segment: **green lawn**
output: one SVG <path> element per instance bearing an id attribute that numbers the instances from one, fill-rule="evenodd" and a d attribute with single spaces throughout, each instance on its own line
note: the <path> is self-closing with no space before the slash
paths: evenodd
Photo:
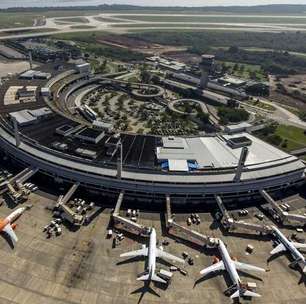
<path id="1" fill-rule="evenodd" d="M 143 16 L 135 15 L 123 16 L 119 15 L 114 17 L 130 20 L 142 21 L 147 22 L 181 22 L 185 23 L 190 22 L 195 22 L 228 23 L 257 23 L 264 24 L 268 23 L 277 24 L 281 23 L 286 24 L 306 24 L 306 17 L 297 18 L 291 17 L 284 17 L 278 16 L 270 17 L 262 15 L 263 16 L 247 17 L 242 14 L 239 16 L 224 15 L 220 16 L 211 16 L 207 15 L 203 16 L 165 16 L 161 15 L 157 16 Z"/>
<path id="2" fill-rule="evenodd" d="M 283 125 L 279 125 L 275 133 L 276 134 L 280 136 L 283 140 L 287 139 L 288 143 L 287 147 L 283 149 L 287 150 L 285 151 L 290 151 L 306 147 L 306 135 L 304 134 L 304 130 L 296 127 Z"/>
<path id="3" fill-rule="evenodd" d="M 34 22 L 34 18 L 39 17 L 38 13 L 37 15 L 30 13 L 26 13 L 22 14 L 18 13 L 0 13 L 0 28 L 25 27 L 30 26 L 32 26 Z"/>
<path id="4" fill-rule="evenodd" d="M 242 47 L 244 48 L 240 48 L 243 49 L 247 51 L 263 52 L 272 51 L 276 51 L 270 48 L 265 48 L 249 47 Z M 298 52 L 293 52 L 289 51 L 288 53 L 292 55 L 303 57 L 306 57 L 306 53 Z"/>
<path id="5" fill-rule="evenodd" d="M 277 109 L 271 105 L 264 103 L 260 101 L 254 100 L 250 100 L 246 101 L 246 103 L 268 111 L 274 111 Z"/>
<path id="6" fill-rule="evenodd" d="M 101 12 L 90 10 L 81 10 L 77 11 L 73 10 L 69 11 L 55 11 L 49 10 L 47 11 L 41 11 L 33 13 L 29 12 L 0 12 L 0 28 L 4 28 L 21 27 L 33 26 L 34 20 L 36 18 L 42 18 L 43 16 L 48 17 L 67 17 L 80 16 L 93 15 Z M 82 19 L 80 18 L 69 18 L 72 19 Z"/>
<path id="7" fill-rule="evenodd" d="M 96 21 L 111 23 L 119 23 L 126 22 L 126 21 L 115 19 L 104 17 L 95 17 L 94 19 L 98 20 Z"/>
<path id="8" fill-rule="evenodd" d="M 84 42 L 88 43 L 95 42 L 99 37 L 103 37 L 104 35 L 109 34 L 109 33 L 101 31 L 88 31 L 86 32 L 82 32 L 66 33 L 62 33 L 54 35 L 52 36 L 56 39 L 65 40 L 71 40 L 77 42 Z"/>
<path id="9" fill-rule="evenodd" d="M 61 21 L 67 22 L 78 23 L 89 23 L 88 19 L 84 17 L 73 17 L 69 18 L 65 18 L 55 19 L 60 22 Z"/>
<path id="10" fill-rule="evenodd" d="M 141 28 L 145 27 L 150 28 L 157 28 L 161 27 L 166 28 L 180 28 L 178 27 L 185 28 L 197 28 L 202 29 L 200 28 L 207 29 L 219 29 L 219 28 L 223 30 L 227 28 L 227 26 L 220 24 L 221 25 L 215 24 L 205 24 L 197 23 L 199 24 L 187 23 L 169 23 L 158 22 L 154 23 L 127 23 L 129 24 L 123 23 L 119 23 L 112 25 L 113 27 L 134 28 Z M 231 25 L 230 28 L 237 29 L 235 28 L 244 30 L 246 28 L 239 25 Z M 252 27 L 254 26 L 249 26 Z"/>
<path id="11" fill-rule="evenodd" d="M 86 29 L 92 29 L 96 28 L 95 26 L 85 25 L 73 25 L 69 27 L 72 29 L 81 29 L 79 30 Z"/>
<path id="12" fill-rule="evenodd" d="M 0 37 L 15 35 L 28 34 L 49 33 L 47 32 L 56 32 L 59 30 L 55 28 L 41 28 L 37 29 L 33 28 L 34 29 L 18 30 L 19 29 L 12 31 L 13 30 L 4 31 L 0 33 Z"/>
<path id="13" fill-rule="evenodd" d="M 267 80 L 260 65 L 244 64 L 239 64 L 239 67 L 244 66 L 244 68 L 243 70 L 239 69 L 235 70 L 232 68 L 238 63 L 226 61 L 218 61 L 216 62 L 221 64 L 223 63 L 231 68 L 229 72 L 229 74 L 233 75 L 237 77 L 240 77 L 244 79 L 249 79 L 251 78 L 251 74 L 255 73 L 258 80 L 265 81 Z"/>

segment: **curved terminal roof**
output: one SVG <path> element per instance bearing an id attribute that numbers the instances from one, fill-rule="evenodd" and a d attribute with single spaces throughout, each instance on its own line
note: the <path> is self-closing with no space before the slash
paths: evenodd
<path id="1" fill-rule="evenodd" d="M 274 178 L 300 171 L 302 176 L 305 166 L 301 160 L 278 149 L 247 133 L 231 135 L 221 135 L 202 137 L 178 138 L 172 137 L 164 138 L 140 135 L 129 135 L 121 134 L 120 136 L 123 147 L 123 165 L 122 180 L 162 184 L 173 184 L 177 183 L 195 185 L 208 184 L 233 183 L 242 147 L 234 148 L 229 144 L 229 140 L 246 137 L 249 141 L 248 147 L 249 151 L 241 177 L 241 183 L 268 178 Z M 69 134 L 69 138 L 63 136 L 59 138 L 55 131 L 61 126 L 69 124 L 77 130 L 81 130 L 77 122 L 72 122 L 70 117 L 65 118 L 57 112 L 50 120 L 39 121 L 39 127 L 27 126 L 20 128 L 20 132 L 27 137 L 23 137 L 18 150 L 25 158 L 31 157 L 39 162 L 47 163 L 55 167 L 61 167 L 71 171 L 93 176 L 114 179 L 117 175 L 117 157 L 111 158 L 106 155 L 106 148 L 107 134 L 99 143 L 91 144 L 80 142 L 73 134 Z M 183 164 L 180 160 L 192 161 L 197 164 L 197 169 L 191 172 L 171 172 L 162 170 L 159 161 L 170 160 L 170 164 Z M 10 146 L 12 151 L 15 147 L 16 141 L 13 135 L 13 131 L 0 126 L 0 135 L 3 143 Z M 49 81 L 49 86 L 55 85 L 61 89 L 61 82 L 73 74 L 69 71 L 59 75 Z M 78 148 L 86 149 L 96 153 L 97 158 L 93 160 L 82 157 L 73 152 Z M 67 152 L 55 151 L 53 143 L 58 141 L 67 145 Z M 48 104 L 55 101 L 48 100 Z"/>

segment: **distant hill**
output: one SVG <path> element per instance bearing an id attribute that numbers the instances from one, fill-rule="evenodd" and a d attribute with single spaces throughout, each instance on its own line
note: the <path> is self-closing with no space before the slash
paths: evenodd
<path id="1" fill-rule="evenodd" d="M 158 7 L 144 6 L 122 5 L 110 5 L 104 4 L 97 6 L 82 6 L 60 7 L 43 7 L 14 8 L 4 9 L 0 10 L 0 11 L 13 12 L 36 12 L 50 10 L 78 10 L 113 11 L 122 11 L 126 12 L 133 11 L 163 11 L 167 12 L 171 11 L 176 12 L 186 12 L 209 13 L 213 12 L 222 13 L 244 13 L 248 14 L 252 13 L 263 14 L 301 14 L 306 12 L 306 5 L 283 5 L 279 4 L 271 5 L 243 6 L 229 6 L 199 7 Z"/>

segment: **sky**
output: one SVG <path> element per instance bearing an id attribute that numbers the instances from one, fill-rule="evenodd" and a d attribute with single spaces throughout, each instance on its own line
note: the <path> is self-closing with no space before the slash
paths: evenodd
<path id="1" fill-rule="evenodd" d="M 0 7 L 2 8 L 6 7 L 27 6 L 36 6 L 75 5 L 94 5 L 106 3 L 109 4 L 129 4 L 136 5 L 159 6 L 207 6 L 230 5 L 251 5 L 274 4 L 306 4 L 306 0 L 294 0 L 290 1 L 286 0 L 224 0 L 161 0 L 106 0 L 42 0 L 0 0 Z"/>
<path id="2" fill-rule="evenodd" d="M 166 6 L 171 6 L 175 5 L 180 6 L 208 6 L 229 5 L 251 5 L 274 4 L 306 4 L 306 0 L 295 0 L 291 1 L 285 0 L 238 0 L 235 1 L 231 0 L 174 0 L 176 1 L 170 0 L 130 0 L 128 1 L 115 1 L 117 2 L 134 4 L 135 5 L 152 5 L 157 6 L 161 5 Z"/>

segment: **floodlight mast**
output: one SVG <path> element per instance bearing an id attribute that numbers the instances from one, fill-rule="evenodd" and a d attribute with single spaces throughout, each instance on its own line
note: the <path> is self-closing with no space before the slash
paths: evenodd
<path id="1" fill-rule="evenodd" d="M 117 178 L 120 179 L 121 179 L 123 167 L 123 151 L 121 139 L 120 139 L 119 143 L 117 145 L 117 150 L 119 147 L 119 156 L 117 160 Z"/>
<path id="2" fill-rule="evenodd" d="M 15 117 L 13 117 L 12 120 L 13 120 L 14 132 L 16 144 L 16 147 L 19 147 L 21 142 L 19 131 L 18 123 Z"/>

